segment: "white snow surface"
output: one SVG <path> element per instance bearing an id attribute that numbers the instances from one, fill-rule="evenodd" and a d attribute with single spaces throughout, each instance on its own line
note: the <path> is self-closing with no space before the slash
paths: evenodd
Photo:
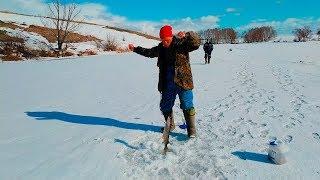
<path id="1" fill-rule="evenodd" d="M 163 125 L 163 119 L 159 110 L 160 95 L 157 91 L 158 70 L 155 59 L 145 58 L 134 53 L 102 55 L 60 60 L 44 61 L 0 62 L 0 106 L 0 179 L 170 179 L 320 179 L 320 93 L 320 42 L 308 42 L 306 43 L 274 43 L 223 45 L 215 46 L 211 64 L 204 66 L 202 46 L 190 55 L 195 87 L 194 91 L 194 100 L 196 111 L 197 138 L 188 140 L 185 130 L 177 128 L 171 133 L 169 147 L 170 151 L 165 155 L 161 154 L 163 147 L 160 130 Z M 289 147 L 288 162 L 283 165 L 272 164 L 267 158 L 267 143 L 274 139 L 282 140 Z M 183 115 L 177 98 L 174 111 L 176 125 L 183 123 Z"/>
<path id="2" fill-rule="evenodd" d="M 87 35 L 91 35 L 105 41 L 114 39 L 120 47 L 127 47 L 129 43 L 133 43 L 137 46 L 152 47 L 157 44 L 160 42 L 159 41 L 148 39 L 138 35 L 125 32 L 121 32 L 110 29 L 105 28 L 101 26 L 82 24 L 78 30 L 77 31 L 78 33 Z"/>

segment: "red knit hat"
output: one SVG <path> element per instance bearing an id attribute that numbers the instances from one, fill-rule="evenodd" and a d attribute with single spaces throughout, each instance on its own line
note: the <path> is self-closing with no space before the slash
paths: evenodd
<path id="1" fill-rule="evenodd" d="M 163 26 L 160 30 L 160 31 L 159 35 L 161 39 L 165 38 L 166 37 L 172 37 L 173 35 L 172 31 L 172 27 L 170 25 L 167 25 Z"/>

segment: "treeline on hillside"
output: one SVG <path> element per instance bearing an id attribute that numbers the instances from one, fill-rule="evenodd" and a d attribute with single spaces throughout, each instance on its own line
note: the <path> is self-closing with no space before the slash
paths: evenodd
<path id="1" fill-rule="evenodd" d="M 271 26 L 261 26 L 263 27 L 258 27 L 252 28 L 242 33 L 242 36 L 239 36 L 239 34 L 235 29 L 231 28 L 216 28 L 212 29 L 202 30 L 198 32 L 202 40 L 207 41 L 209 41 L 215 44 L 225 43 L 229 43 L 233 44 L 239 42 L 239 38 L 242 38 L 244 43 L 265 42 L 271 41 L 277 37 L 277 31 Z M 310 27 L 306 26 L 301 28 L 297 28 L 292 31 L 294 37 L 293 41 L 298 42 L 303 42 L 308 41 L 312 39 L 312 31 Z M 314 33 L 318 36 L 318 40 L 320 40 L 320 29 L 319 29 Z"/>

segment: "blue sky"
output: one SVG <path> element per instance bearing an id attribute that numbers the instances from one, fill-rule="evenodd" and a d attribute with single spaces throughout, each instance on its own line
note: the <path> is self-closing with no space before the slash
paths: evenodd
<path id="1" fill-rule="evenodd" d="M 171 24 L 177 30 L 198 30 L 218 27 L 222 28 L 227 27 L 233 27 L 240 32 L 250 28 L 265 25 L 269 25 L 273 26 L 278 30 L 279 34 L 290 34 L 294 28 L 305 26 L 309 26 L 314 30 L 320 28 L 320 0 L 225 0 L 186 0 L 182 1 L 168 0 L 159 0 L 157 1 L 147 0 L 72 0 L 77 3 L 82 10 L 82 16 L 86 20 L 104 24 L 129 28 L 145 32 L 156 35 L 160 27 L 165 24 Z M 45 15 L 46 11 L 46 3 L 49 0 L 0 0 L 0 10 L 6 10 L 31 14 L 40 14 Z"/>
<path id="2" fill-rule="evenodd" d="M 91 2 L 100 3 L 108 7 L 108 11 L 114 14 L 127 17 L 129 20 L 140 21 L 138 20 L 161 21 L 165 19 L 174 20 L 189 17 L 193 19 L 200 18 L 208 15 L 217 16 L 221 19 L 219 23 L 220 27 L 235 27 L 250 23 L 251 22 L 256 20 L 275 21 L 283 21 L 289 18 L 320 18 L 320 0 L 255 0 L 186 0 L 182 1 L 166 0 L 154 1 L 150 0 L 96 0 Z M 76 2 L 81 3 L 89 2 L 86 0 L 76 0 Z"/>

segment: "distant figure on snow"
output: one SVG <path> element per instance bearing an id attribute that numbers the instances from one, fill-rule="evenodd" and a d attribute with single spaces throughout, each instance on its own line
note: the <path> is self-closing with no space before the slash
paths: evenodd
<path id="1" fill-rule="evenodd" d="M 200 44 L 200 37 L 194 32 L 179 32 L 177 36 L 173 36 L 172 26 L 166 25 L 160 29 L 160 34 L 161 42 L 156 46 L 149 49 L 138 46 L 137 48 L 133 44 L 129 44 L 129 50 L 149 58 L 157 58 L 157 65 L 159 68 L 159 74 L 158 89 L 161 94 L 160 109 L 164 117 L 166 124 L 171 131 L 175 129 L 175 126 L 172 108 L 173 108 L 176 97 L 178 94 L 180 101 L 180 107 L 183 111 L 184 117 L 187 124 L 187 132 L 189 137 L 193 139 L 196 135 L 195 120 L 195 111 L 193 101 L 193 94 L 192 89 L 194 88 L 189 56 L 189 52 L 193 51 L 199 48 Z"/>
<path id="2" fill-rule="evenodd" d="M 205 64 L 208 64 L 206 63 L 210 64 L 211 54 L 213 50 L 213 43 L 212 45 L 211 41 L 207 40 L 205 44 L 204 43 L 203 48 L 205 52 L 205 57 L 204 55 L 205 60 Z"/>

